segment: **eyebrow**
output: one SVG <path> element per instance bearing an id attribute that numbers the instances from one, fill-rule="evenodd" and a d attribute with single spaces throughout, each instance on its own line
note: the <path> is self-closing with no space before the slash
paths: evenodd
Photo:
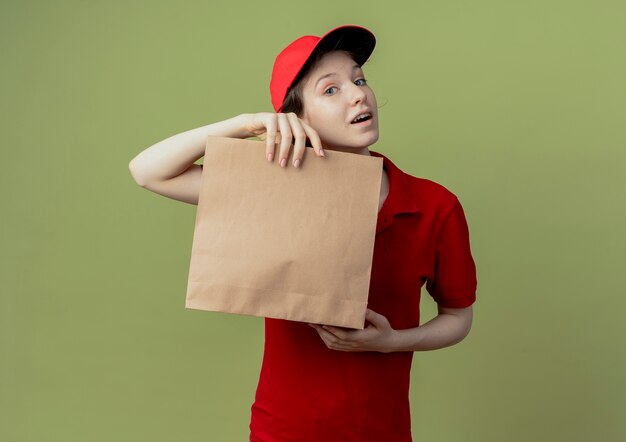
<path id="1" fill-rule="evenodd" d="M 337 74 L 333 72 L 334 73 L 329 73 L 322 76 L 318 78 L 318 79 L 316 82 L 314 87 L 317 87 L 318 83 L 323 79 Z M 357 64 L 355 64 L 354 66 L 353 64 L 352 71 L 353 71 L 361 67 Z"/>

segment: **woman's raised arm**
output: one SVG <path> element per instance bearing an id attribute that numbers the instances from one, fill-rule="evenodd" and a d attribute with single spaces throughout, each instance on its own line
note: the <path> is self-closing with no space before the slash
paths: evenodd
<path id="1" fill-rule="evenodd" d="M 146 187 L 155 182 L 164 181 L 174 178 L 189 169 L 192 164 L 204 155 L 207 135 L 237 138 L 245 138 L 251 136 L 246 130 L 243 123 L 244 113 L 231 118 L 187 131 L 171 136 L 143 150 L 130 161 L 129 168 L 134 180 L 141 186 Z"/>
<path id="2" fill-rule="evenodd" d="M 279 151 L 281 166 L 285 167 L 294 136 L 295 138 L 294 166 L 298 168 L 305 149 L 305 141 L 308 134 L 317 156 L 324 156 L 321 141 L 316 131 L 294 114 L 262 113 L 244 113 L 222 121 L 174 135 L 151 146 L 141 152 L 130 161 L 129 168 L 134 179 L 140 186 L 166 197 L 197 205 L 198 201 L 202 171 L 201 166 L 194 164 L 205 152 L 207 135 L 237 138 L 246 138 L 256 136 L 266 141 L 266 151 L 268 161 L 272 162 L 276 144 L 280 144 Z"/>

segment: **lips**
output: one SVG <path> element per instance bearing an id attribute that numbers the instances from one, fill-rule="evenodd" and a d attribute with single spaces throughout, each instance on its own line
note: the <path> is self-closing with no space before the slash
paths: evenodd
<path id="1" fill-rule="evenodd" d="M 359 128 L 360 127 L 371 127 L 373 124 L 373 119 L 371 118 L 358 122 L 354 123 L 351 123 L 351 125 Z"/>
<path id="2" fill-rule="evenodd" d="M 366 121 L 374 117 L 370 114 L 372 113 L 368 111 L 364 111 L 355 115 L 353 119 L 350 122 L 350 124 L 355 124 L 361 122 Z"/>

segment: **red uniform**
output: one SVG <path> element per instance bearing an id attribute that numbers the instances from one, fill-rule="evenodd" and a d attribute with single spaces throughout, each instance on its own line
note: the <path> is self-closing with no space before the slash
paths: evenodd
<path id="1" fill-rule="evenodd" d="M 315 329 L 302 322 L 265 318 L 265 341 L 263 361 L 255 399 L 251 408 L 250 441 L 257 442 L 407 442 L 412 441 L 409 397 L 409 383 L 413 352 L 346 352 L 329 349 Z M 420 326 L 420 289 L 426 282 L 426 289 L 436 302 L 444 307 L 463 308 L 475 303 L 477 285 L 475 264 L 470 251 L 469 232 L 462 207 L 456 196 L 443 186 L 427 179 L 414 177 L 403 172 L 384 155 L 370 150 L 372 156 L 382 157 L 390 182 L 389 194 L 378 215 L 368 302 L 368 308 L 385 316 L 394 330 Z"/>

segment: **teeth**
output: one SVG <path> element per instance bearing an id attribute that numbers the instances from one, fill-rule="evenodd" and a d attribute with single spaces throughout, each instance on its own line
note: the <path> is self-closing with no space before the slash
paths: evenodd
<path id="1" fill-rule="evenodd" d="M 365 114 L 361 114 L 356 117 L 352 122 L 356 122 L 365 117 L 371 115 L 368 113 L 363 113 Z"/>

